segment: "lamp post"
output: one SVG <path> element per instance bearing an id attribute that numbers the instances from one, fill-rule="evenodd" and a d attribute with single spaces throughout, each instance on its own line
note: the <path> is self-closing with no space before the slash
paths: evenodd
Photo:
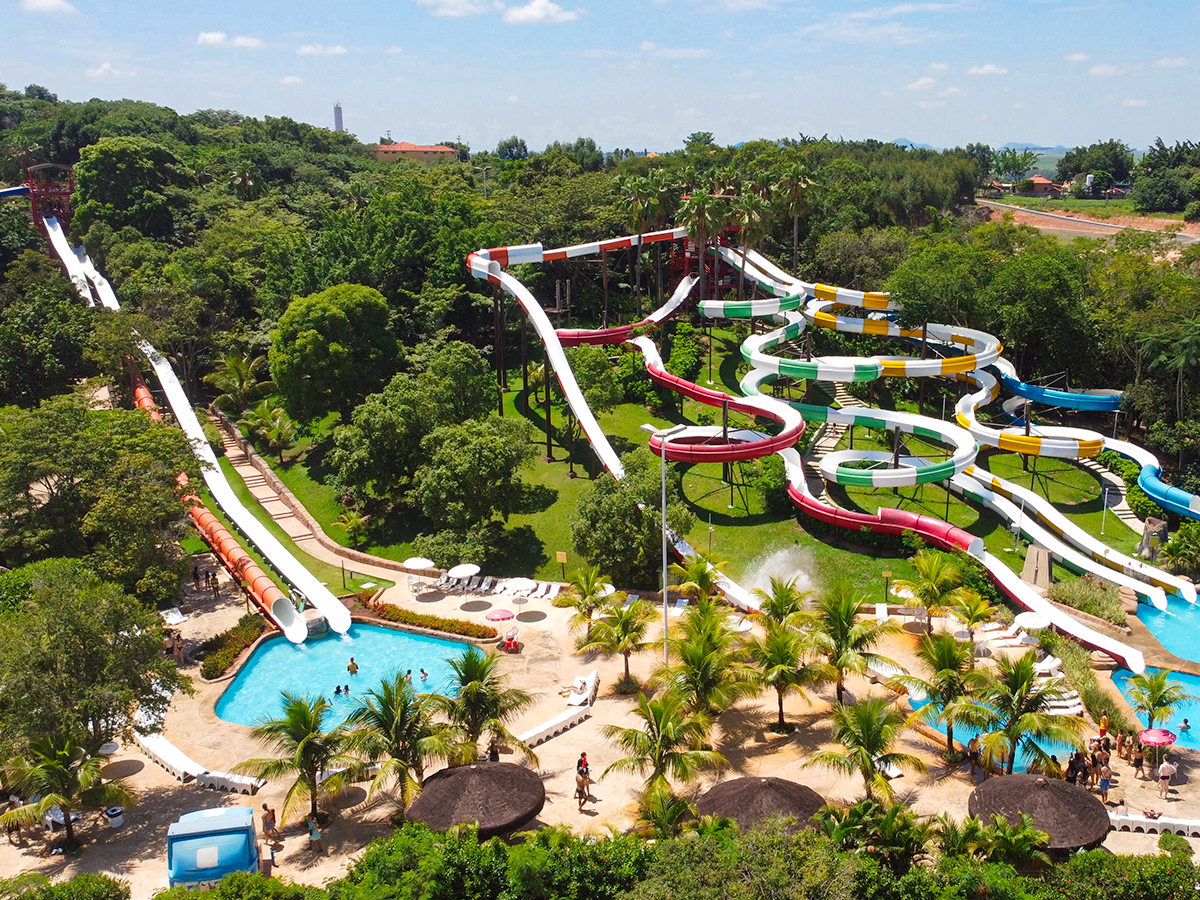
<path id="1" fill-rule="evenodd" d="M 666 454 L 669 438 L 685 429 L 687 425 L 679 424 L 668 429 L 660 430 L 649 424 L 642 424 L 641 430 L 660 440 L 662 516 L 662 543 L 663 557 L 662 564 L 663 586 L 662 596 L 664 633 L 664 664 L 669 665 L 667 638 L 669 629 L 668 610 L 669 566 L 668 559 L 667 513 L 666 471 Z"/>
<path id="2" fill-rule="evenodd" d="M 480 167 L 474 165 L 473 170 L 477 172 L 482 172 L 484 181 L 484 198 L 486 201 L 488 197 L 487 178 L 487 173 L 491 170 L 491 166 Z"/>
<path id="3" fill-rule="evenodd" d="M 1107 507 L 1107 497 L 1109 490 L 1109 486 L 1104 486 L 1102 494 L 1102 525 L 1101 534 L 1104 535 L 1105 530 Z"/>

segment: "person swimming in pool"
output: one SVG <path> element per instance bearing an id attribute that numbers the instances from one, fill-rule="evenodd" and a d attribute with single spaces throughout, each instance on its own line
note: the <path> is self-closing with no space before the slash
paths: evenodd
<path id="1" fill-rule="evenodd" d="M 334 694 L 336 698 L 342 696 L 342 690 L 340 685 L 336 685 Z"/>
<path id="2" fill-rule="evenodd" d="M 357 674 L 359 667 L 352 655 L 348 664 L 347 669 L 352 676 Z"/>
<path id="3" fill-rule="evenodd" d="M 420 680 L 424 682 L 428 679 L 428 674 L 424 668 L 420 668 Z M 1185 722 L 1186 724 L 1186 719 Z"/>

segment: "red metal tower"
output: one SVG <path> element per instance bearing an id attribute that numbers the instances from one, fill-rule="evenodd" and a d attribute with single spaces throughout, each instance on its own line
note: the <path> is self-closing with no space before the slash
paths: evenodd
<path id="1" fill-rule="evenodd" d="M 72 218 L 71 199 L 75 189 L 73 167 L 50 163 L 44 163 L 27 168 L 27 182 L 34 221 L 39 228 L 43 227 L 44 219 L 48 217 L 56 217 L 62 225 L 64 232 L 69 232 Z"/>

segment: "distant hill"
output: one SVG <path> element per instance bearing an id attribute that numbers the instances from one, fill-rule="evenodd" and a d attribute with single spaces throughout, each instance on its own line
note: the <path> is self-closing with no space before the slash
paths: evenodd
<path id="1" fill-rule="evenodd" d="M 892 144 L 907 148 L 911 147 L 917 149 L 938 151 L 940 152 L 942 148 L 923 143 L 916 143 L 906 138 L 898 138 L 891 141 Z"/>

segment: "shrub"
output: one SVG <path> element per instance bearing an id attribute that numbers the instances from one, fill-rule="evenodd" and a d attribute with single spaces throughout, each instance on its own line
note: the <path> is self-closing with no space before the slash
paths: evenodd
<path id="1" fill-rule="evenodd" d="M 202 677 L 209 680 L 217 678 L 224 674 L 234 662 L 242 651 L 254 643 L 268 627 L 266 620 L 260 615 L 254 613 L 243 615 L 233 627 L 206 640 L 199 646 L 199 652 L 203 657 L 201 672 Z"/>
<path id="2" fill-rule="evenodd" d="M 126 882 L 99 874 L 79 874 L 68 880 L 54 885 L 51 889 L 53 900 L 130 900 L 130 885 Z"/>
<path id="3" fill-rule="evenodd" d="M 1046 595 L 1049 599 L 1097 617 L 1116 625 L 1123 626 L 1127 624 L 1127 616 L 1120 600 L 1117 588 L 1109 583 L 1086 575 L 1081 578 L 1058 582 L 1051 585 Z"/>
<path id="4" fill-rule="evenodd" d="M 1091 667 L 1091 653 L 1085 648 L 1064 636 L 1044 630 L 1040 635 L 1039 645 L 1048 653 L 1061 659 L 1065 676 L 1077 692 L 1090 716 L 1098 722 L 1103 710 L 1108 710 L 1110 721 L 1110 731 L 1140 730 L 1140 726 L 1130 722 L 1121 709 L 1115 706 L 1108 694 L 1101 688 Z"/>
<path id="5" fill-rule="evenodd" d="M 1157 845 L 1160 850 L 1174 857 L 1185 859 L 1189 859 L 1193 856 L 1194 851 L 1189 841 L 1181 835 L 1165 832 L 1159 836 Z"/>
<path id="6" fill-rule="evenodd" d="M 1196 200 L 1189 203 L 1185 209 L 1183 217 L 1185 222 L 1191 223 L 1200 222 L 1200 200 Z"/>
<path id="7" fill-rule="evenodd" d="M 1181 900 L 1194 897 L 1195 869 L 1189 861 L 1165 855 L 1131 856 L 1115 856 L 1105 850 L 1096 850 L 1075 855 L 1067 862 L 1048 871 L 1046 878 L 1050 896 L 1064 896 L 1082 898 L 1103 897 L 1107 900 Z"/>
<path id="8" fill-rule="evenodd" d="M 431 629 L 454 635 L 490 640 L 498 638 L 499 634 L 495 628 L 467 621 L 443 617 L 433 614 L 421 613 L 380 602 L 368 602 L 368 606 L 376 616 L 386 621 Z"/>
<path id="9" fill-rule="evenodd" d="M 1152 516 L 1165 520 L 1169 519 L 1166 511 L 1148 497 L 1136 483 L 1140 472 L 1140 467 L 1137 463 L 1127 459 L 1112 451 L 1104 451 L 1097 457 L 1097 461 L 1113 472 L 1121 476 L 1126 485 L 1126 503 L 1138 517 L 1144 519 Z"/>

